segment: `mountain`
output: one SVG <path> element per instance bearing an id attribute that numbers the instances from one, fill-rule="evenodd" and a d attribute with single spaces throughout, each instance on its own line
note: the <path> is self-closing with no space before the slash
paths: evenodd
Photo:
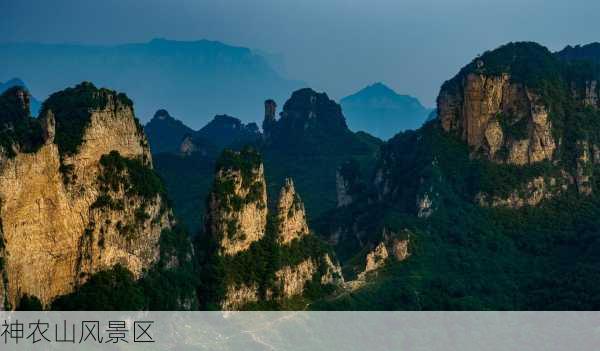
<path id="1" fill-rule="evenodd" d="M 224 148 L 239 150 L 246 145 L 254 145 L 263 155 L 269 192 L 277 192 L 285 183 L 287 178 L 293 177 L 297 188 L 302 192 L 309 215 L 314 219 L 324 211 L 335 208 L 337 204 L 336 185 L 336 172 L 338 167 L 348 160 L 354 159 L 364 167 L 371 167 L 381 141 L 363 132 L 353 133 L 347 127 L 340 106 L 323 93 L 318 93 L 310 89 L 302 89 L 293 93 L 285 104 L 280 119 L 276 118 L 276 102 L 269 98 L 265 103 L 264 135 L 261 135 L 254 123 L 244 124 L 240 120 L 227 116 L 217 116 L 208 124 L 182 141 L 180 151 L 153 155 L 157 170 L 166 182 L 169 193 L 174 201 L 175 211 L 188 226 L 192 233 L 198 233 L 201 228 L 203 203 L 209 191 L 216 159 Z"/>
<path id="2" fill-rule="evenodd" d="M 208 201 L 205 230 L 207 244 L 201 246 L 206 252 L 202 256 L 208 257 L 203 267 L 205 280 L 201 284 L 202 296 L 209 296 L 206 307 L 215 306 L 223 310 L 256 309 L 303 309 L 309 301 L 331 291 L 342 279 L 339 266 L 335 265 L 326 247 L 309 229 L 303 203 L 296 191 L 292 180 L 288 178 L 280 191 L 275 210 L 271 212 L 267 206 L 267 189 L 260 155 L 252 149 L 246 148 L 239 152 L 225 151 L 217 163 L 215 180 Z"/>
<path id="3" fill-rule="evenodd" d="M 600 63 L 600 43 L 596 42 L 585 45 L 567 46 L 562 50 L 554 54 L 560 59 L 570 61 L 591 61 L 595 63 Z"/>
<path id="4" fill-rule="evenodd" d="M 23 87 L 27 90 L 29 90 L 24 82 L 18 78 L 13 78 L 3 83 L 0 81 L 0 93 L 4 92 L 10 88 L 17 86 Z M 34 98 L 35 97 L 29 96 L 29 107 L 32 115 L 36 117 L 39 113 L 41 105 L 41 102 Z"/>
<path id="5" fill-rule="evenodd" d="M 40 118 L 30 117 L 28 92 L 21 86 L 11 88 L 0 96 L 0 139 L 1 143 L 0 184 L 2 235 L 0 294 L 4 308 L 18 308 L 22 299 L 38 301 L 39 306 L 76 309 L 80 306 L 69 304 L 67 294 L 77 294 L 79 288 L 95 280 L 98 274 L 112 277 L 113 272 L 129 282 L 146 279 L 152 270 L 157 277 L 163 275 L 157 265 L 173 258 L 174 252 L 168 252 L 168 237 L 177 235 L 171 211 L 167 204 L 165 189 L 152 167 L 152 158 L 142 128 L 134 116 L 132 102 L 124 94 L 106 89 L 98 89 L 90 83 L 86 82 L 53 94 L 44 102 Z M 100 308 L 160 308 L 165 305 L 161 302 L 151 306 L 143 301 L 134 306 L 108 306 L 111 296 L 105 294 L 101 300 L 108 303 Z M 171 305 L 195 300 L 192 289 L 187 296 L 179 295 L 171 299 Z M 172 264 L 174 269 L 186 261 Z M 87 301 L 89 307 L 96 301 Z"/>
<path id="6" fill-rule="evenodd" d="M 161 109 L 156 111 L 153 117 L 144 127 L 144 131 L 148 139 L 152 153 L 155 154 L 166 152 L 173 152 L 178 150 L 183 139 L 187 135 L 193 133 L 193 130 L 184 124 L 179 120 L 171 116 L 168 111 Z"/>
<path id="7" fill-rule="evenodd" d="M 89 45 L 24 43 L 20 44 L 0 44 L 0 77 L 16 75 L 28 82 L 36 96 L 43 97 L 60 88 L 78 83 L 83 80 L 91 81 L 100 86 L 110 86 L 126 92 L 135 103 L 138 116 L 152 116 L 157 109 L 167 105 L 172 115 L 184 117 L 183 122 L 196 129 L 209 121 L 204 116 L 212 116 L 225 112 L 251 120 L 261 115 L 261 109 L 258 103 L 265 96 L 272 96 L 282 99 L 291 91 L 303 85 L 302 83 L 286 80 L 271 68 L 265 59 L 246 48 L 230 46 L 219 42 L 205 40 L 191 41 L 176 41 L 161 39 L 155 39 L 150 42 L 109 46 L 93 46 Z"/>
<path id="8" fill-rule="evenodd" d="M 351 130 L 360 131 L 365 131 L 384 140 L 389 139 L 398 132 L 417 129 L 423 124 L 432 110 L 425 107 L 416 98 L 406 95 L 400 95 L 382 83 L 375 83 L 352 95 L 342 98 L 340 102 L 349 126 Z"/>
<path id="9" fill-rule="evenodd" d="M 252 123 L 244 124 L 237 118 L 226 115 L 217 115 L 206 125 L 198 131 L 192 134 L 192 140 L 195 144 L 204 140 L 214 145 L 221 150 L 226 147 L 234 145 L 242 145 L 250 143 L 254 143 L 261 138 L 261 134 L 256 123 Z"/>
<path id="10" fill-rule="evenodd" d="M 383 145 L 370 181 L 362 187 L 353 187 L 352 168 L 341 173 L 344 195 L 352 200 L 316 220 L 314 228 L 335 247 L 347 280 L 353 273 L 369 283 L 351 287 L 352 293 L 311 305 L 315 309 L 521 310 L 586 310 L 598 308 L 599 257 L 600 230 L 600 198 L 598 194 L 600 117 L 596 82 L 600 78 L 597 64 L 590 60 L 565 60 L 535 42 L 508 43 L 474 59 L 441 87 L 437 102 L 439 119 L 432 120 L 419 129 L 398 134 Z M 394 247 L 401 249 L 403 259 L 389 260 Z M 369 266 L 378 268 L 360 276 Z"/>
<path id="11" fill-rule="evenodd" d="M 145 126 L 147 132 L 157 171 L 165 181 L 170 196 L 174 204 L 174 210 L 177 215 L 192 233 L 196 234 L 200 231 L 205 205 L 205 200 L 210 190 L 216 161 L 224 148 L 237 149 L 249 144 L 255 144 L 261 140 L 261 134 L 255 123 L 244 124 L 237 118 L 224 115 L 217 115 L 205 126 L 198 131 L 194 131 L 173 118 L 154 119 Z M 155 145 L 163 146 L 162 151 L 156 151 Z M 171 138 L 165 138 L 164 135 L 171 135 Z M 167 141 L 169 146 L 165 148 Z"/>
<path id="12" fill-rule="evenodd" d="M 353 159 L 366 169 L 374 162 L 381 140 L 364 133 L 353 133 L 348 128 L 340 105 L 328 97 L 326 93 L 320 93 L 308 88 L 296 90 L 285 103 L 278 119 L 276 117 L 276 103 L 267 99 L 263 127 L 265 137 L 261 149 L 264 159 L 266 173 L 270 179 L 268 185 L 271 192 L 280 188 L 288 177 L 293 177 L 298 190 L 302 193 L 309 215 L 315 218 L 324 212 L 337 206 L 336 183 L 336 171 L 343 163 Z"/>

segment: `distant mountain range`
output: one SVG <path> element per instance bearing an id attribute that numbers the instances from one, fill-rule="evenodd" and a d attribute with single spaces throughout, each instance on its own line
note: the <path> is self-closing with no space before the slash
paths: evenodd
<path id="1" fill-rule="evenodd" d="M 350 129 L 354 131 L 365 131 L 384 140 L 390 138 L 399 132 L 407 130 L 413 130 L 419 128 L 427 119 L 432 110 L 423 106 L 418 99 L 408 95 L 402 95 L 398 94 L 393 90 L 382 83 L 375 83 L 352 95 L 345 97 L 340 100 L 346 120 Z"/>
<path id="2" fill-rule="evenodd" d="M 17 78 L 13 78 L 5 82 L 0 82 L 0 94 L 1 94 L 10 88 L 17 86 L 21 86 L 29 90 L 25 83 L 21 79 Z M 39 112 L 41 106 L 41 102 L 32 96 L 30 98 L 30 111 L 33 116 L 37 116 Z"/>
<path id="3" fill-rule="evenodd" d="M 167 105 L 171 113 L 182 117 L 184 122 L 194 128 L 199 128 L 208 122 L 211 116 L 226 113 L 241 117 L 246 120 L 259 122 L 262 118 L 261 102 L 267 97 L 281 101 L 297 88 L 301 87 L 303 83 L 284 79 L 271 67 L 266 59 L 247 48 L 230 46 L 219 42 L 206 40 L 192 41 L 176 41 L 156 39 L 149 42 L 111 46 L 23 43 L 0 44 L 0 77 L 17 76 L 31 84 L 35 96 L 44 97 L 65 86 L 70 86 L 85 80 L 100 86 L 109 86 L 126 92 L 136 105 L 136 115 L 143 120 L 148 120 L 157 109 Z"/>

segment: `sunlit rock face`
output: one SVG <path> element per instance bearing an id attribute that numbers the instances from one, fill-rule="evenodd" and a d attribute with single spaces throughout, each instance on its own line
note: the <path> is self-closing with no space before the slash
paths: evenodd
<path id="1" fill-rule="evenodd" d="M 469 73 L 457 83 L 458 89 L 442 89 L 438 98 L 438 112 L 443 129 L 448 132 L 455 131 L 471 147 L 474 155 L 481 154 L 494 162 L 524 165 L 552 159 L 557 146 L 552 134 L 552 125 L 548 117 L 548 110 L 539 97 L 524 84 L 512 81 L 510 75 L 505 73 L 498 76 L 490 76 L 482 74 Z"/>
<path id="2" fill-rule="evenodd" d="M 157 259 L 159 251 L 158 242 L 161 231 L 172 226 L 165 200 L 159 192 L 143 195 L 130 190 L 137 185 L 128 183 L 130 170 L 126 167 L 115 172 L 108 163 L 101 164 L 112 151 L 114 158 L 137 165 L 146 172 L 152 173 L 152 162 L 146 139 L 134 115 L 131 103 L 124 95 L 105 89 L 98 89 L 89 83 L 82 84 L 58 93 L 50 97 L 44 106 L 40 119 L 40 141 L 36 147 L 23 148 L 13 147 L 14 154 L 4 150 L 0 163 L 0 214 L 3 244 L 2 257 L 2 280 L 0 284 L 4 308 L 14 308 L 23 294 L 38 297 L 43 304 L 48 304 L 54 297 L 70 292 L 95 272 L 120 264 L 130 270 L 137 277 Z M 106 177 L 109 171 L 113 172 L 112 186 L 107 186 Z"/>
<path id="3" fill-rule="evenodd" d="M 280 301 L 303 294 L 308 283 L 315 282 L 322 285 L 337 284 L 343 280 L 340 267 L 327 252 L 314 245 L 316 239 L 310 232 L 303 203 L 296 191 L 292 179 L 287 179 L 281 189 L 273 213 L 269 214 L 263 165 L 257 152 L 250 149 L 239 151 L 225 151 L 218 162 L 213 190 L 209 196 L 209 202 L 205 231 L 217 246 L 213 254 L 222 265 L 222 275 L 217 278 L 223 282 L 223 295 L 218 302 L 219 307 L 226 310 L 244 309 L 248 304 Z M 313 245 L 312 249 L 304 249 L 304 245 Z M 248 262 L 247 257 L 254 258 Z"/>
<path id="4" fill-rule="evenodd" d="M 287 179 L 281 190 L 278 203 L 277 211 L 277 215 L 279 227 L 278 230 L 279 234 L 278 239 L 281 244 L 288 244 L 293 240 L 309 234 L 309 229 L 306 220 L 306 215 L 303 202 L 295 191 L 293 182 L 291 179 Z"/>

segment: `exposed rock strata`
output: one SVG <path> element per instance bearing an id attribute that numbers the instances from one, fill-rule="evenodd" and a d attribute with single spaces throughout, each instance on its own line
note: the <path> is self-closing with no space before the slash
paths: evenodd
<path id="1" fill-rule="evenodd" d="M 255 164 L 245 174 L 238 168 L 221 168 L 215 177 L 215 186 L 217 190 L 212 192 L 209 198 L 209 205 L 207 219 L 208 231 L 218 237 L 220 253 L 227 255 L 232 255 L 247 250 L 251 244 L 261 239 L 265 234 L 267 218 L 267 199 L 263 168 L 262 164 Z"/>
<path id="2" fill-rule="evenodd" d="M 232 276 L 232 270 L 227 270 L 226 276 L 221 278 L 226 281 L 225 293 L 219 302 L 221 308 L 228 310 L 240 309 L 250 303 L 272 300 L 280 300 L 303 294 L 307 284 L 316 280 L 321 284 L 337 284 L 343 280 L 340 268 L 325 251 L 319 249 L 308 254 L 302 251 L 301 246 L 306 244 L 306 240 L 318 240 L 311 236 L 307 223 L 304 205 L 295 190 L 291 179 L 286 180 L 280 192 L 275 214 L 268 218 L 266 187 L 262 164 L 254 151 L 244 150 L 240 152 L 226 151 L 220 162 L 215 179 L 215 186 L 209 197 L 209 206 L 206 224 L 206 230 L 216 241 L 218 248 L 214 254 L 219 255 L 233 266 L 237 265 L 236 260 L 247 254 L 267 255 L 280 251 L 288 263 L 280 266 L 264 257 L 257 258 L 269 266 L 273 266 L 273 270 L 269 272 L 261 263 L 260 267 L 244 266 L 244 276 Z M 248 281 L 246 275 L 254 269 L 261 272 L 256 276 L 272 274 L 272 283 L 261 281 Z"/>
<path id="3" fill-rule="evenodd" d="M 162 229 L 170 227 L 169 212 L 161 195 L 148 199 L 117 192 L 112 195 L 125 205 L 121 208 L 94 208 L 103 187 L 98 177 L 102 171 L 99 161 L 103 155 L 116 151 L 124 158 L 136 159 L 147 168 L 152 168 L 151 158 L 145 138 L 134 116 L 132 107 L 117 98 L 116 93 L 104 90 L 94 90 L 94 95 L 106 101 L 105 105 L 88 109 L 89 121 L 84 129 L 81 143 L 73 154 L 61 154 L 55 140 L 61 126 L 56 124 L 53 111 L 46 109 L 41 117 L 44 144 L 34 152 L 19 152 L 13 157 L 4 157 L 0 163 L 0 215 L 5 246 L 3 254 L 3 274 L 5 278 L 2 285 L 6 307 L 15 306 L 23 294 L 38 297 L 44 305 L 57 296 L 68 293 L 94 273 L 118 264 L 130 269 L 136 278 L 158 258 L 158 240 Z M 132 229 L 130 235 L 125 235 L 116 227 Z M 136 216 L 141 210 L 145 213 L 143 221 Z M 78 91 L 73 91 L 73 99 L 77 98 Z"/>
<path id="4" fill-rule="evenodd" d="M 552 135 L 552 125 L 548 117 L 547 108 L 536 93 L 523 84 L 512 80 L 510 75 L 506 73 L 495 76 L 473 73 L 469 73 L 464 78 L 456 77 L 462 81 L 453 83 L 458 85 L 456 89 L 443 88 L 438 98 L 438 112 L 443 129 L 448 132 L 456 132 L 471 147 L 473 155 L 482 154 L 494 162 L 522 165 L 530 164 L 545 160 L 552 160 L 557 144 Z"/>
<path id="5" fill-rule="evenodd" d="M 295 190 L 293 182 L 291 179 L 286 179 L 285 183 L 281 190 L 278 203 L 277 211 L 279 229 L 278 230 L 279 234 L 278 239 L 281 244 L 288 244 L 293 240 L 309 234 L 309 229 L 306 220 L 306 215 L 304 205 Z"/>

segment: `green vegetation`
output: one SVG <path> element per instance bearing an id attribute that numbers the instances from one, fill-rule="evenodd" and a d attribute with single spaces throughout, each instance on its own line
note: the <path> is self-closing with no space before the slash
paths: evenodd
<path id="1" fill-rule="evenodd" d="M 444 133 L 439 126 L 431 123 L 418 131 L 399 134 L 383 147 L 380 167 L 385 167 L 393 185 L 383 203 L 369 204 L 363 201 L 332 213 L 329 220 L 352 232 L 353 227 L 368 236 L 361 237 L 362 243 L 380 241 L 381 228 L 406 228 L 411 231 L 410 258 L 403 262 L 390 264 L 362 289 L 333 299 L 323 299 L 312 305 L 311 309 L 406 310 L 594 310 L 600 307 L 599 293 L 600 271 L 596 268 L 600 263 L 600 197 L 596 194 L 590 197 L 581 197 L 572 186 L 560 196 L 537 207 L 525 207 L 519 210 L 482 208 L 474 204 L 473 198 L 480 190 L 499 196 L 505 196 L 536 176 L 557 176 L 558 166 L 546 161 L 529 167 L 508 166 L 469 158 L 469 150 L 457 137 Z M 341 238 L 336 250 L 346 272 L 354 265 L 360 265 L 361 245 L 352 241 L 350 236 Z M 436 212 L 426 220 L 414 217 L 414 199 L 420 188 L 425 188 L 436 195 Z M 324 232 L 330 232 L 331 224 L 323 223 L 317 228 Z M 600 185 L 596 175 L 594 186 Z"/>
<path id="2" fill-rule="evenodd" d="M 246 182 L 253 180 L 254 174 L 260 165 L 261 163 L 261 158 L 259 153 L 251 147 L 245 147 L 240 152 L 228 149 L 224 150 L 216 163 L 216 170 L 227 171 L 237 171 L 241 172 L 242 180 L 247 183 L 242 184 L 243 187 L 249 187 L 252 185 Z"/>
<path id="3" fill-rule="evenodd" d="M 153 155 L 153 161 L 156 171 L 164 180 L 169 196 L 173 202 L 173 209 L 176 216 L 192 235 L 197 235 L 201 228 L 206 207 L 206 199 L 214 181 L 214 173 L 216 157 L 209 156 L 205 156 L 201 153 L 194 153 L 188 157 L 184 157 L 179 155 L 166 153 L 162 153 L 157 155 Z"/>
<path id="4" fill-rule="evenodd" d="M 512 116 L 506 115 L 499 113 L 496 118 L 497 118 L 503 131 L 504 135 L 510 139 L 515 140 L 519 140 L 528 139 L 529 135 L 528 124 L 528 118 L 521 118 L 515 121 L 515 120 Z"/>
<path id="5" fill-rule="evenodd" d="M 146 304 L 143 290 L 134 279 L 133 274 L 119 264 L 108 270 L 99 272 L 93 275 L 85 284 L 80 287 L 73 293 L 56 298 L 51 304 L 51 310 L 85 310 L 89 311 L 100 310 L 112 311 L 117 310 L 143 310 Z"/>
<path id="6" fill-rule="evenodd" d="M 98 178 L 103 192 L 111 191 L 116 192 L 123 190 L 127 196 L 139 196 L 145 199 L 152 199 L 158 194 L 164 195 L 166 191 L 160 177 L 148 166 L 138 159 L 131 159 L 123 157 L 116 151 L 112 150 L 109 154 L 101 156 L 100 163 L 102 170 Z M 107 199 L 100 200 L 107 202 Z"/>
<path id="7" fill-rule="evenodd" d="M 537 91 L 542 90 L 547 83 L 560 84 L 562 78 L 561 76 L 563 67 L 560 61 L 546 48 L 536 43 L 530 42 L 511 42 L 496 49 L 486 52 L 461 69 L 459 73 L 453 78 L 443 84 L 442 89 L 450 89 L 450 91 L 454 91 L 459 88 L 464 78 L 469 74 L 473 73 L 491 76 L 500 76 L 504 74 L 510 75 L 512 81 L 525 84 L 527 86 Z"/>
<path id="8" fill-rule="evenodd" d="M 35 296 L 32 295 L 24 294 L 21 298 L 16 308 L 17 311 L 42 311 L 43 307 L 40 300 Z"/>
<path id="9" fill-rule="evenodd" d="M 273 213 L 267 217 L 267 228 L 264 237 L 252 243 L 248 249 L 233 255 L 224 255 L 219 252 L 219 238 L 213 233 L 205 233 L 199 236 L 196 245 L 196 251 L 202 268 L 199 292 L 202 309 L 219 309 L 219 303 L 225 295 L 227 286 L 257 285 L 262 302 L 243 307 L 246 309 L 277 309 L 290 302 L 272 301 L 276 297 L 281 296 L 280 288 L 276 282 L 275 273 L 284 266 L 293 266 L 308 258 L 313 258 L 320 262 L 320 267 L 324 267 L 323 257 L 325 253 L 331 253 L 323 242 L 312 234 L 293 241 L 288 245 L 279 245 L 277 240 L 278 232 L 278 218 Z M 225 151 L 217 165 L 217 172 L 228 170 L 241 172 L 245 183 L 252 189 L 243 201 L 248 201 L 248 197 L 253 198 L 262 192 L 262 184 L 254 180 L 255 172 L 261 163 L 260 155 L 248 148 L 240 152 Z M 237 198 L 232 195 L 233 189 L 231 180 L 214 182 L 213 192 L 219 200 Z M 226 224 L 226 234 L 231 239 L 243 236 L 234 220 Z M 312 298 L 320 293 L 326 293 L 318 283 L 310 285 L 309 293 Z M 233 205 L 223 209 L 229 211 L 238 211 L 240 205 Z M 300 199 L 296 198 L 293 206 L 300 206 Z M 272 299 L 267 298 L 268 294 L 272 294 Z M 253 182 L 247 182 L 249 177 Z M 324 272 L 320 272 L 319 279 Z"/>
<path id="10" fill-rule="evenodd" d="M 56 129 L 55 142 L 59 149 L 60 155 L 70 155 L 76 152 L 81 143 L 86 128 L 90 122 L 91 113 L 95 110 L 105 108 L 111 99 L 117 104 L 124 106 L 132 107 L 133 103 L 125 94 L 102 88 L 96 88 L 91 82 L 83 82 L 76 86 L 53 94 L 43 103 L 41 115 L 43 116 L 48 110 L 52 111 L 55 117 L 56 125 Z"/>
<path id="11" fill-rule="evenodd" d="M 193 258 L 192 247 L 187 232 L 178 226 L 171 230 L 165 230 L 161 233 L 160 244 L 161 251 L 159 261 L 143 274 L 142 278 L 136 282 L 132 273 L 122 266 L 117 265 L 108 270 L 96 273 L 90 277 L 88 281 L 79 287 L 72 293 L 58 297 L 51 304 L 50 309 L 55 310 L 93 311 L 98 310 L 170 310 L 193 309 L 197 308 L 196 288 L 198 284 L 196 264 Z"/>
<path id="12" fill-rule="evenodd" d="M 13 146 L 17 147 L 22 152 L 35 152 L 43 144 L 42 137 L 42 129 L 38 120 L 31 117 L 28 106 L 24 109 L 17 95 L 21 93 L 25 94 L 20 87 L 14 87 L 5 91 L 0 97 L 0 148 L 2 148 L 8 157 L 15 157 Z"/>

